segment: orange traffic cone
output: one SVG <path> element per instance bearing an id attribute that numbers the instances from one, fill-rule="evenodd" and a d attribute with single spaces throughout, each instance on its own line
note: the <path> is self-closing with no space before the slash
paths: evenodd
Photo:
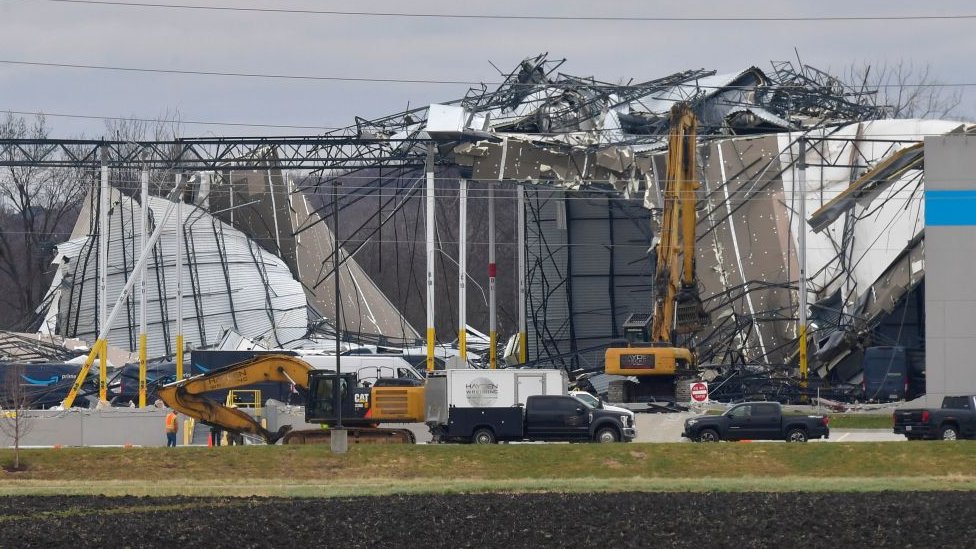
<path id="1" fill-rule="evenodd" d="M 208 447 L 213 447 L 213 434 L 211 433 L 209 434 L 208 435 Z"/>

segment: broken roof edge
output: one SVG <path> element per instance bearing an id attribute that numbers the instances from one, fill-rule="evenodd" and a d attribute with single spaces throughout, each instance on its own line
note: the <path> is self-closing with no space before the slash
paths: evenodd
<path id="1" fill-rule="evenodd" d="M 825 229 L 858 201 L 861 197 L 878 191 L 886 187 L 910 170 L 921 168 L 924 157 L 924 145 L 920 142 L 897 151 L 884 159 L 872 169 L 868 171 L 856 180 L 845 190 L 833 198 L 806 220 L 815 232 L 819 232 Z"/>

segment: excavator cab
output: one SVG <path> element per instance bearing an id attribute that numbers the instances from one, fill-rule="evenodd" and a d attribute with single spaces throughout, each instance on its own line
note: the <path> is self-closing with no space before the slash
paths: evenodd
<path id="1" fill-rule="evenodd" d="M 627 341 L 629 346 L 641 344 L 649 344 L 651 340 L 650 328 L 652 319 L 651 313 L 632 313 L 623 324 L 624 335 Z"/>
<path id="2" fill-rule="evenodd" d="M 335 372 L 319 371 L 311 371 L 308 380 L 309 388 L 305 411 L 305 423 L 320 423 L 333 424 L 338 421 L 339 413 L 336 405 L 338 402 L 342 412 L 341 416 L 344 421 L 350 421 L 354 419 L 353 414 L 352 400 L 349 396 L 350 387 L 355 387 L 357 380 L 357 376 L 351 373 L 338 376 Z"/>
<path id="3" fill-rule="evenodd" d="M 423 422 L 425 415 L 423 383 L 419 380 L 403 378 L 378 378 L 373 384 L 361 383 L 355 373 L 337 374 L 331 371 L 315 370 L 308 373 L 308 384 L 309 390 L 305 421 L 333 426 L 339 423 L 340 413 L 343 425 L 356 426 L 369 426 L 384 422 Z"/>

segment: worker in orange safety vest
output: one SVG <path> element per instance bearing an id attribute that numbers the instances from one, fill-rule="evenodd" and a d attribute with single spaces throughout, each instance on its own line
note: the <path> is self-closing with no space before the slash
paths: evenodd
<path id="1" fill-rule="evenodd" d="M 165 429 L 167 440 L 167 447 L 176 447 L 176 437 L 178 430 L 177 416 L 176 411 L 170 410 L 165 419 Z"/>

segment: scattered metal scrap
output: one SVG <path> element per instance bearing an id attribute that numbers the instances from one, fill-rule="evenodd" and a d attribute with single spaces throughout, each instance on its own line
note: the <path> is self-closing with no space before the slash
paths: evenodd
<path id="1" fill-rule="evenodd" d="M 55 343 L 45 336 L 21 334 L 5 331 L 0 331 L 0 362 L 33 362 L 37 361 L 60 362 L 72 359 L 80 355 L 81 351 L 73 351 L 60 344 Z"/>

